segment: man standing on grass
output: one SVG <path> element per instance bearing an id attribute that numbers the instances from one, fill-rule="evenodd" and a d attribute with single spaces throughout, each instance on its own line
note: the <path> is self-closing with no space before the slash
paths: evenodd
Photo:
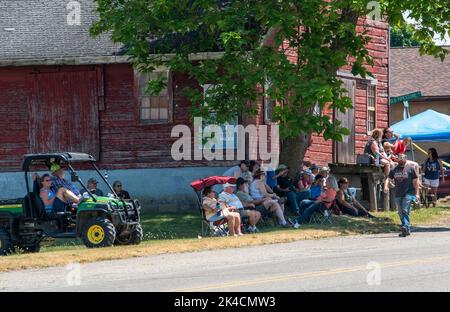
<path id="1" fill-rule="evenodd" d="M 398 165 L 389 172 L 389 179 L 386 179 L 384 185 L 384 192 L 386 195 L 389 191 L 389 180 L 395 183 L 395 199 L 401 223 L 401 230 L 400 237 L 405 237 L 410 235 L 410 210 L 412 203 L 419 199 L 419 180 L 415 166 L 411 162 L 407 162 L 407 156 L 401 153 L 398 157 Z"/>

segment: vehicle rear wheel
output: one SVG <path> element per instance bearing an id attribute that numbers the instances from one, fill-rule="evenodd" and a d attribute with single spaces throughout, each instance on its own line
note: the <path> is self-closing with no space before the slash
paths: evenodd
<path id="1" fill-rule="evenodd" d="M 83 228 L 82 233 L 82 240 L 86 247 L 90 248 L 107 247 L 112 246 L 116 237 L 116 231 L 114 226 L 110 220 L 100 217 L 94 218 L 88 221 Z"/>
<path id="2" fill-rule="evenodd" d="M 0 256 L 5 255 L 7 255 L 13 251 L 11 242 L 10 235 L 8 231 L 4 229 L 0 229 Z"/>

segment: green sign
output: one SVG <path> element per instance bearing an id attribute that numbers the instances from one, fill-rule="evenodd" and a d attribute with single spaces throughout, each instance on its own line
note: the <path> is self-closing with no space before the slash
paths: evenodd
<path id="1" fill-rule="evenodd" d="M 396 97 L 390 98 L 390 104 L 392 104 L 400 102 L 406 101 L 417 98 L 421 97 L 422 95 L 420 91 L 419 91 L 412 93 Z"/>

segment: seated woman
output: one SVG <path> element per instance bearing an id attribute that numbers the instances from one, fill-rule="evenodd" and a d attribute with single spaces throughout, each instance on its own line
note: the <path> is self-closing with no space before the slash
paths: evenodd
<path id="1" fill-rule="evenodd" d="M 254 199 L 246 190 L 249 188 L 244 185 L 248 183 L 243 178 L 239 178 L 236 183 L 237 191 L 236 195 L 242 203 L 245 209 L 256 209 L 261 208 L 265 210 L 262 213 L 266 211 L 274 212 L 277 216 L 278 222 L 281 226 L 289 226 L 285 219 L 282 208 L 277 201 L 269 197 L 258 199 Z"/>
<path id="2" fill-rule="evenodd" d="M 69 190 L 63 187 L 59 188 L 56 194 L 51 190 L 52 182 L 51 178 L 49 174 L 44 174 L 40 179 L 41 188 L 40 189 L 40 196 L 44 204 L 45 209 L 47 213 L 64 212 L 67 204 L 70 201 L 74 202 L 79 200 L 78 196 Z M 35 173 L 33 176 L 33 180 L 35 180 L 39 177 Z"/>
<path id="3" fill-rule="evenodd" d="M 293 227 L 298 228 L 303 224 L 309 221 L 312 215 L 317 211 L 321 209 L 327 209 L 331 208 L 334 200 L 335 200 L 338 189 L 338 185 L 334 176 L 329 176 L 326 180 L 327 189 L 315 200 L 303 200 L 299 208 L 303 211 L 301 215 L 297 220 Z"/>
<path id="4" fill-rule="evenodd" d="M 225 203 L 221 203 L 216 200 L 215 193 L 211 187 L 206 187 L 203 192 L 203 208 L 205 212 L 205 216 L 208 221 L 213 222 L 221 220 L 224 218 L 226 218 L 228 224 L 229 234 L 231 236 L 239 236 L 243 235 L 241 231 L 240 213 L 236 212 L 234 207 L 228 207 Z"/>
<path id="5" fill-rule="evenodd" d="M 115 192 L 120 199 L 129 200 L 131 199 L 130 195 L 127 191 L 123 189 L 122 184 L 119 180 L 116 180 L 113 184 L 113 188 Z"/>
<path id="6" fill-rule="evenodd" d="M 253 177 L 254 179 L 252 183 L 250 185 L 250 189 L 249 193 L 253 198 L 258 200 L 259 199 L 268 198 L 276 200 L 279 202 L 284 212 L 284 206 L 280 201 L 280 199 L 267 184 L 266 181 L 266 174 L 263 170 L 259 169 L 258 169 L 254 175 Z"/>
<path id="7" fill-rule="evenodd" d="M 348 187 L 349 185 L 347 178 L 341 178 L 338 182 L 339 190 L 337 193 L 337 200 L 338 206 L 342 213 L 357 217 L 361 217 L 376 218 L 368 212 L 351 194 Z"/>
<path id="8" fill-rule="evenodd" d="M 372 157 L 375 161 L 375 165 L 380 165 L 383 169 L 385 177 L 388 177 L 390 170 L 390 166 L 393 165 L 393 161 L 388 158 L 381 143 L 382 137 L 382 130 L 376 129 L 372 131 L 371 137 L 366 144 L 364 149 L 364 153 Z"/>

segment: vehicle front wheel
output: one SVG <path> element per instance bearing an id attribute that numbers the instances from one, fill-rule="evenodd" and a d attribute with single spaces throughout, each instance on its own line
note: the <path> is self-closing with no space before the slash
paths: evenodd
<path id="1" fill-rule="evenodd" d="M 143 230 L 140 224 L 138 224 L 135 229 L 131 234 L 130 244 L 136 245 L 140 244 L 143 239 Z"/>
<path id="2" fill-rule="evenodd" d="M 0 229 L 0 256 L 6 255 L 12 252 L 13 251 L 11 242 L 10 235 L 8 231 L 4 229 Z"/>
<path id="3" fill-rule="evenodd" d="M 137 225 L 135 229 L 131 232 L 129 234 L 123 235 L 117 235 L 116 239 L 114 243 L 116 245 L 136 245 L 140 244 L 143 238 L 143 230 L 141 226 L 142 225 Z"/>
<path id="4" fill-rule="evenodd" d="M 111 221 L 101 217 L 90 219 L 84 226 L 82 232 L 82 240 L 86 247 L 90 248 L 107 247 L 112 246 L 116 237 L 116 233 L 115 228 Z"/>

